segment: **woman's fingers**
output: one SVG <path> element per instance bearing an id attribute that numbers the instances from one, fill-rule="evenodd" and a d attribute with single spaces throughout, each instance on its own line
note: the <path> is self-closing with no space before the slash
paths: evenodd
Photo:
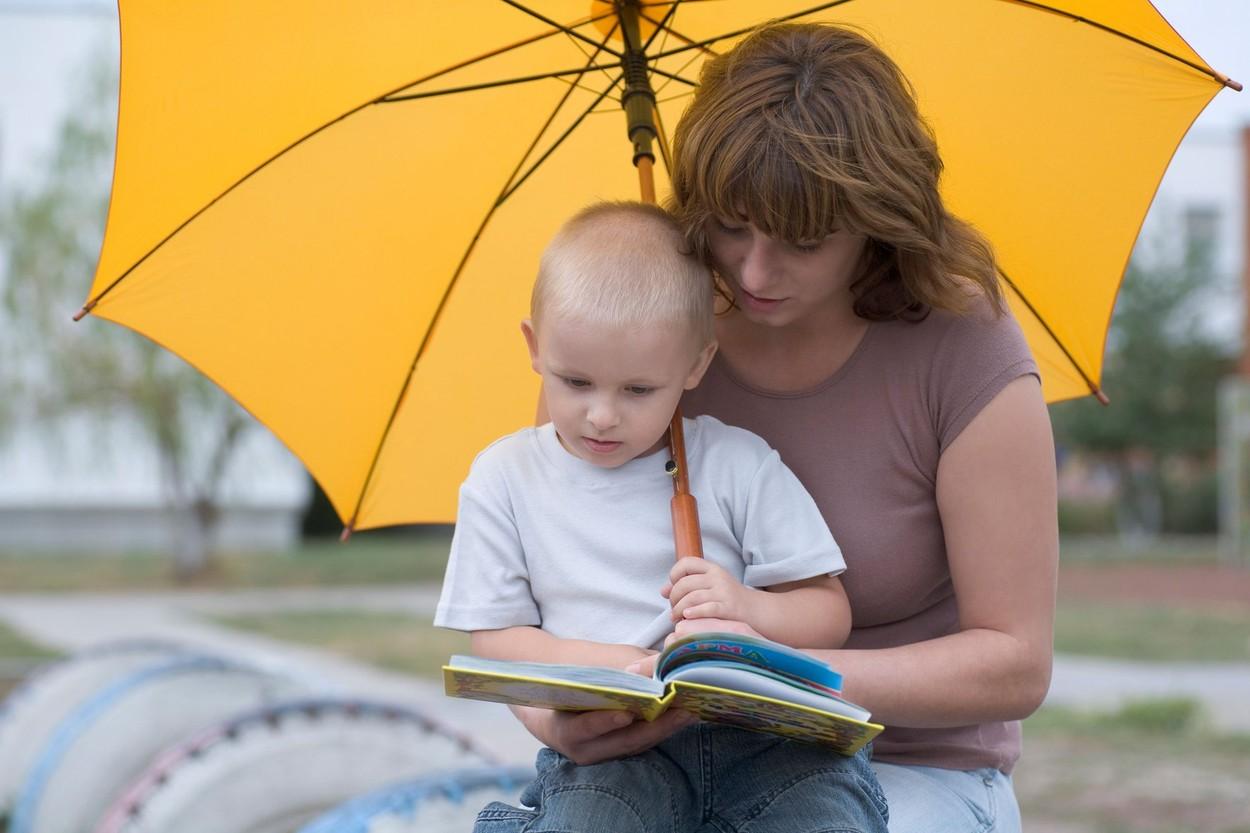
<path id="1" fill-rule="evenodd" d="M 560 715 L 566 718 L 561 731 L 561 745 L 553 747 L 581 766 L 636 754 L 650 748 L 696 720 L 691 714 L 678 710 L 670 710 L 650 723 L 623 712 L 592 712 Z M 633 720 L 622 727 L 620 722 L 623 718 Z"/>

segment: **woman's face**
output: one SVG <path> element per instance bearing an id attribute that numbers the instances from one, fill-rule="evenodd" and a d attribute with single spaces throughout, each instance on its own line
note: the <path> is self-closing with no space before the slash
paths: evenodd
<path id="1" fill-rule="evenodd" d="M 821 239 L 797 245 L 770 238 L 748 221 L 713 217 L 707 230 L 708 243 L 719 274 L 730 288 L 739 309 L 749 320 L 771 326 L 785 326 L 825 312 L 841 312 L 852 309 L 854 300 L 850 290 L 865 243 L 865 237 L 838 230 Z"/>

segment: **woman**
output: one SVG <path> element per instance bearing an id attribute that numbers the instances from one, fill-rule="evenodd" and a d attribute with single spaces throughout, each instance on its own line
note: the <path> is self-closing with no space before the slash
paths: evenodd
<path id="1" fill-rule="evenodd" d="M 889 802 L 891 831 L 1013 831 L 1021 827 L 1009 776 L 1020 750 L 1019 722 L 1039 705 L 1049 685 L 1057 548 L 1054 448 L 1037 372 L 1016 323 L 1005 313 L 991 248 L 973 229 L 946 212 L 937 191 L 941 165 L 933 138 L 921 121 L 908 86 L 892 62 L 868 40 L 842 29 L 817 25 L 776 25 L 761 30 L 705 66 L 698 93 L 675 134 L 672 208 L 685 225 L 688 240 L 713 266 L 731 303 L 718 322 L 719 354 L 701 384 L 684 402 L 687 415 L 707 413 L 762 434 L 803 480 L 843 548 L 855 628 L 845 650 L 812 652 L 845 673 L 847 698 L 864 704 L 888 729 L 874 743 L 874 765 Z M 682 715 L 622 727 L 614 713 L 566 714 L 518 709 L 528 729 L 546 744 L 583 763 L 626 755 L 649 747 L 684 724 Z M 738 624 L 699 620 L 699 627 L 743 629 Z"/>

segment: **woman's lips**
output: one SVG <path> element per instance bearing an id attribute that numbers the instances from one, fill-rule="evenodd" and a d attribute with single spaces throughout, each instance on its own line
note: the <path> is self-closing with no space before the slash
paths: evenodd
<path id="1" fill-rule="evenodd" d="M 758 297 L 739 287 L 741 295 L 740 299 L 744 305 L 753 309 L 761 311 L 766 311 L 774 309 L 785 299 L 773 299 Z"/>
<path id="2" fill-rule="evenodd" d="M 605 441 L 597 440 L 587 437 L 582 437 L 583 441 L 592 452 L 603 454 L 611 453 L 621 446 L 621 441 Z"/>

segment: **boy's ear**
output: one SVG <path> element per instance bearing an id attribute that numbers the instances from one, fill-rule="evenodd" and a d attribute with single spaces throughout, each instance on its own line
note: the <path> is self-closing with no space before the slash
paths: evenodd
<path id="1" fill-rule="evenodd" d="M 698 385 L 706 371 L 718 347 L 718 344 L 714 339 L 701 351 L 694 367 L 685 382 L 684 389 L 690 390 L 694 388 Z"/>
<path id="2" fill-rule="evenodd" d="M 525 339 L 530 357 L 531 365 L 533 370 L 541 375 L 541 372 L 538 361 L 538 347 L 535 333 L 531 319 L 522 319 L 521 325 L 521 329 Z"/>

